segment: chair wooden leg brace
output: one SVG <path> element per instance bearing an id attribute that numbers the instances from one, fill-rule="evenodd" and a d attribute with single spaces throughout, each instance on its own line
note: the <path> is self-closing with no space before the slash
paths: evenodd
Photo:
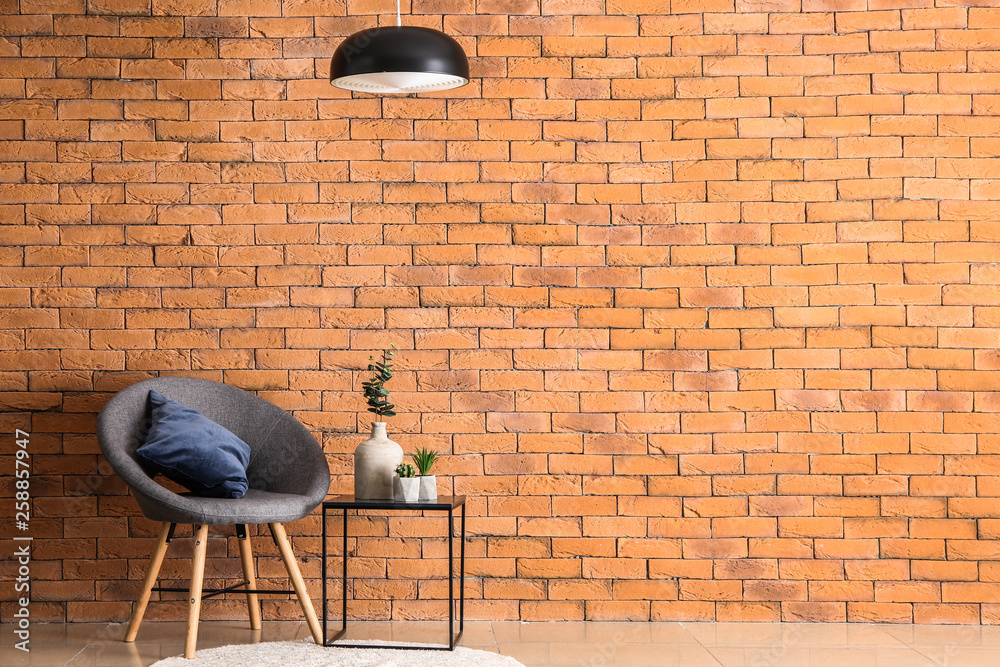
<path id="1" fill-rule="evenodd" d="M 154 586 L 156 582 L 162 563 L 168 547 L 168 540 L 173 524 L 164 522 L 162 525 L 157 545 L 150 559 L 149 565 L 142 586 L 141 594 L 135 604 L 133 612 L 124 641 L 132 643 L 135 639 L 141 623 Z"/>
<path id="2" fill-rule="evenodd" d="M 189 611 L 187 623 L 187 629 L 184 655 L 186 659 L 194 659 L 196 651 L 198 628 L 202 598 L 203 581 L 206 558 L 208 531 L 208 525 L 195 525 L 195 540 L 194 555 L 189 592 Z"/>
<path id="3" fill-rule="evenodd" d="M 269 526 L 282 557 L 285 566 L 315 642 L 319 646 L 324 645 L 324 640 L 318 619 L 312 604 L 285 531 L 281 523 L 270 523 Z"/>
<path id="4" fill-rule="evenodd" d="M 244 579 L 248 582 L 247 587 L 251 590 L 257 589 L 254 564 L 249 536 L 245 525 L 238 525 L 237 530 L 238 541 Z M 247 603 L 251 630 L 261 630 L 261 609 L 257 594 L 253 593 L 247 593 Z"/>

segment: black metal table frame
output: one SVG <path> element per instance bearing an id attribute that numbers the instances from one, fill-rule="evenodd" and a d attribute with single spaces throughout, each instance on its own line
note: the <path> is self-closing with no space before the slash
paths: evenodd
<path id="1" fill-rule="evenodd" d="M 442 496 L 436 501 L 410 503 L 381 500 L 357 500 L 352 496 L 338 496 L 322 503 L 322 629 L 325 646 L 348 648 L 370 648 L 444 650 L 453 651 L 464 631 L 465 532 L 466 516 L 465 496 Z M 449 588 L 449 645 L 380 644 L 335 643 L 347 632 L 347 600 L 348 592 L 347 581 L 348 537 L 347 522 L 349 509 L 360 510 L 411 510 L 448 511 L 448 553 L 449 569 L 448 574 Z M 343 514 L 342 627 L 332 638 L 327 639 L 328 615 L 327 571 L 328 548 L 327 524 L 328 510 L 342 510 Z M 459 593 L 459 631 L 455 634 L 454 547 L 454 510 L 461 506 Z"/>

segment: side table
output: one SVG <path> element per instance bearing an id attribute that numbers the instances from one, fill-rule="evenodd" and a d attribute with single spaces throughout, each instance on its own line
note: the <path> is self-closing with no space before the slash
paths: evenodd
<path id="1" fill-rule="evenodd" d="M 439 650 L 454 650 L 464 630 L 465 519 L 466 515 L 465 496 L 438 496 L 437 501 L 420 501 L 412 503 L 383 500 L 360 500 L 351 495 L 340 495 L 322 503 L 322 629 L 325 645 L 349 648 L 385 648 Z M 347 608 L 348 510 L 411 510 L 446 511 L 448 515 L 448 529 L 446 533 L 448 540 L 449 582 L 449 642 L 447 646 L 435 645 L 389 644 L 358 644 L 334 643 L 346 633 L 348 619 Z M 328 610 L 327 573 L 328 546 L 327 541 L 327 526 L 328 512 L 343 510 L 343 565 L 342 572 L 343 604 L 342 609 L 343 627 L 331 638 L 327 640 Z M 459 507 L 461 511 L 458 634 L 455 633 L 454 548 L 454 513 Z"/>

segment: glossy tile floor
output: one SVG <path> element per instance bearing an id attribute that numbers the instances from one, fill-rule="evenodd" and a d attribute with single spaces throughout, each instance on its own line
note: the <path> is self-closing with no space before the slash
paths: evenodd
<path id="1" fill-rule="evenodd" d="M 731 667 L 993 667 L 1000 665 L 1000 626 L 934 626 L 830 624 L 617 623 L 605 622 L 533 623 L 468 621 L 461 645 L 512 656 L 528 667 L 602 667 L 606 666 Z M 123 644 L 124 624 L 34 624 L 31 628 L 31 651 L 27 654 L 14 648 L 14 626 L 0 624 L 0 666 L 142 667 L 183 652 L 184 623 L 146 622 L 135 645 Z M 287 640 L 309 636 L 307 628 L 300 622 L 266 622 L 263 630 L 254 634 L 245 622 L 203 622 L 200 629 L 199 650 L 229 644 Z M 394 622 L 390 623 L 356 623 L 348 639 L 375 638 L 402 642 L 447 641 L 443 623 Z"/>

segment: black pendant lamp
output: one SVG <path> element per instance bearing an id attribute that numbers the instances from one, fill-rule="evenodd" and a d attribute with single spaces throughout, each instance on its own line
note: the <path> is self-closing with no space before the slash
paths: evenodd
<path id="1" fill-rule="evenodd" d="M 350 36 L 338 47 L 331 61 L 330 83 L 336 87 L 348 90 L 379 94 L 403 94 L 447 90 L 463 86 L 469 82 L 468 60 L 461 46 L 451 37 L 439 31 L 422 27 L 402 26 L 399 5 L 397 0 L 397 25 L 365 29 Z"/>

